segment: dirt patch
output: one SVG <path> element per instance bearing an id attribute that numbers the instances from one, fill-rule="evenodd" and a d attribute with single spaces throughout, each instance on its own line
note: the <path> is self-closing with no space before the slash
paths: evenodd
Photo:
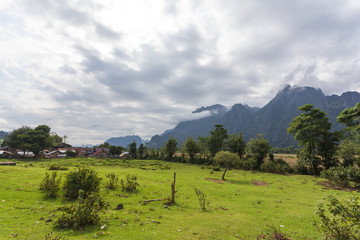
<path id="1" fill-rule="evenodd" d="M 254 181 L 252 181 L 255 186 L 269 186 L 271 185 L 265 182 L 259 181 L 252 180 Z"/>
<path id="2" fill-rule="evenodd" d="M 219 183 L 220 184 L 224 184 L 222 183 L 226 181 L 223 180 L 210 178 L 209 178 L 204 179 L 207 180 Z"/>

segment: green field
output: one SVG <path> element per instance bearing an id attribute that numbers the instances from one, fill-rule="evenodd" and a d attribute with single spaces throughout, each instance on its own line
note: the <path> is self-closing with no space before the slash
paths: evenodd
<path id="1" fill-rule="evenodd" d="M 315 214 L 318 201 L 331 194 L 338 195 L 341 199 L 349 193 L 322 188 L 318 183 L 323 180 L 312 176 L 290 175 L 281 175 L 238 170 L 227 171 L 226 182 L 213 181 L 208 179 L 221 179 L 222 172 L 212 171 L 211 167 L 149 160 L 106 160 L 84 159 L 66 159 L 60 160 L 16 161 L 18 166 L 0 166 L 0 239 L 45 239 L 46 235 L 52 232 L 68 239 L 146 239 L 238 239 L 254 239 L 260 234 L 268 231 L 269 226 L 274 226 L 295 239 L 319 239 L 320 235 L 313 226 L 313 221 L 318 220 Z M 101 194 L 110 203 L 110 207 L 102 217 L 103 222 L 100 226 L 90 227 L 84 230 L 60 229 L 54 227 L 53 223 L 62 213 L 57 208 L 70 202 L 60 198 L 55 200 L 44 198 L 44 193 L 39 192 L 39 185 L 50 165 L 55 162 L 63 166 L 70 166 L 68 171 L 58 171 L 59 175 L 64 175 L 77 164 L 86 165 L 95 170 L 103 178 Z M 140 185 L 138 193 L 125 193 L 120 190 L 106 190 L 104 186 L 105 174 L 113 172 L 121 178 L 125 178 L 127 174 L 136 174 Z M 143 200 L 165 198 L 171 194 L 170 185 L 176 171 L 176 205 L 165 208 L 161 200 L 145 204 Z M 194 191 L 195 187 L 206 193 L 209 204 L 208 211 L 202 211 Z M 114 210 L 119 203 L 125 205 L 123 210 Z M 254 185 L 256 180 L 268 184 Z"/>

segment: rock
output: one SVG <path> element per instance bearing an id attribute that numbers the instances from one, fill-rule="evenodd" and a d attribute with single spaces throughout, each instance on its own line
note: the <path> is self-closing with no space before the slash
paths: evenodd
<path id="1" fill-rule="evenodd" d="M 120 210 L 123 209 L 123 203 L 122 205 L 121 203 L 117 205 L 116 210 Z"/>

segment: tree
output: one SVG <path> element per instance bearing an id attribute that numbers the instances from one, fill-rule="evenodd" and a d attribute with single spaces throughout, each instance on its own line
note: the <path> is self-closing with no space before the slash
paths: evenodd
<path id="1" fill-rule="evenodd" d="M 225 180 L 225 175 L 229 168 L 234 167 L 235 163 L 240 161 L 240 157 L 235 153 L 232 153 L 228 151 L 218 151 L 214 157 L 214 161 L 219 165 L 225 167 L 225 170 L 222 176 L 222 180 Z"/>
<path id="2" fill-rule="evenodd" d="M 191 137 L 189 137 L 186 141 L 184 145 L 185 147 L 186 152 L 189 154 L 191 162 L 195 161 L 194 160 L 194 158 L 195 154 L 199 152 L 200 151 L 200 147 L 198 143 Z"/>
<path id="3" fill-rule="evenodd" d="M 345 167 L 352 167 L 357 160 L 357 156 L 360 155 L 360 146 L 354 141 L 348 138 L 344 140 L 339 144 L 337 153 L 342 159 L 343 160 L 342 165 Z"/>
<path id="4" fill-rule="evenodd" d="M 123 151 L 125 149 L 121 146 L 116 146 L 110 145 L 109 148 L 109 153 L 113 155 L 113 156 L 116 155 L 120 155 Z"/>
<path id="5" fill-rule="evenodd" d="M 6 140 L 8 145 L 13 148 L 17 148 L 26 151 L 32 151 L 35 155 L 36 159 L 39 152 L 44 149 L 48 148 L 52 146 L 52 139 L 50 133 L 51 128 L 46 125 L 40 125 L 33 129 L 27 126 L 23 126 L 20 128 L 15 130 L 7 136 Z"/>
<path id="6" fill-rule="evenodd" d="M 137 148 L 135 140 L 130 144 L 128 145 L 129 149 L 129 152 L 133 158 L 136 158 L 137 154 L 136 153 Z"/>
<path id="7" fill-rule="evenodd" d="M 330 133 L 331 124 L 326 116 L 326 114 L 309 103 L 297 109 L 304 111 L 300 115 L 294 118 L 287 129 L 288 133 L 292 133 L 295 140 L 299 141 L 299 146 L 303 146 L 298 155 L 298 164 L 310 170 L 311 173 L 318 175 L 320 172 L 320 166 L 322 165 L 327 169 L 336 165 L 335 153 L 336 151 L 336 143 L 338 139 L 338 133 Z"/>
<path id="8" fill-rule="evenodd" d="M 199 143 L 200 151 L 202 158 L 204 158 L 208 159 L 208 137 L 204 137 L 200 136 L 198 138 Z"/>
<path id="9" fill-rule="evenodd" d="M 140 144 L 137 151 L 140 159 L 143 159 L 143 154 L 144 156 L 145 149 L 143 144 Z"/>
<path id="10" fill-rule="evenodd" d="M 352 132 L 357 133 L 358 136 L 360 133 L 360 103 L 358 103 L 352 108 L 348 108 L 343 110 L 339 115 L 337 119 L 338 122 L 345 124 L 348 128 L 352 130 Z"/>
<path id="11" fill-rule="evenodd" d="M 223 129 L 223 125 L 217 124 L 216 126 L 215 124 L 215 129 L 214 131 L 210 131 L 210 135 L 208 139 L 208 145 L 210 153 L 213 156 L 215 156 L 215 154 L 223 149 L 224 144 L 224 140 L 228 138 L 227 131 L 224 127 Z"/>
<path id="12" fill-rule="evenodd" d="M 172 161 L 173 155 L 177 150 L 177 143 L 176 138 L 175 140 L 172 136 L 168 141 L 165 146 L 165 152 L 167 157 L 169 161 Z"/>
<path id="13" fill-rule="evenodd" d="M 252 138 L 248 143 L 248 148 L 250 153 L 256 161 L 256 167 L 259 168 L 264 161 L 265 158 L 270 151 L 271 150 L 271 146 L 269 145 L 268 141 L 263 138 L 261 134 L 258 134 L 256 138 Z"/>
<path id="14" fill-rule="evenodd" d="M 233 135 L 229 135 L 228 139 L 226 140 L 226 144 L 230 152 L 237 153 L 240 158 L 242 158 L 244 155 L 246 147 L 246 143 L 243 139 L 243 136 L 241 132 L 239 132 L 238 135 L 232 134 Z"/>
<path id="15" fill-rule="evenodd" d="M 63 138 L 54 132 L 53 131 L 50 135 L 51 139 L 52 144 L 51 142 L 52 147 L 55 147 L 59 145 L 63 142 Z"/>

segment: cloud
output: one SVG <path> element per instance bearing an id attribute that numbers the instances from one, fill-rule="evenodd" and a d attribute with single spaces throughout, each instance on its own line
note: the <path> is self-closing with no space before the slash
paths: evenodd
<path id="1" fill-rule="evenodd" d="M 360 91 L 359 81 L 360 73 L 360 53 L 355 50 L 360 48 L 360 4 L 349 0 L 340 2 L 335 0 L 278 2 L 274 1 L 223 1 L 217 0 L 201 1 L 135 0 L 130 2 L 125 0 L 111 1 L 86 0 L 72 1 L 37 0 L 31 1 L 15 0 L 0 3 L 0 55 L 0 82 L 2 90 L 0 109 L 3 130 L 10 130 L 25 124 L 29 125 L 48 124 L 58 133 L 70 136 L 69 141 L 73 143 L 99 143 L 111 137 L 135 134 L 147 138 L 173 127 L 181 120 L 193 119 L 192 111 L 200 106 L 206 106 L 218 103 L 227 106 L 242 102 L 251 106 L 264 106 L 284 84 L 308 85 L 322 89 L 327 94 L 340 94 L 345 91 Z"/>

